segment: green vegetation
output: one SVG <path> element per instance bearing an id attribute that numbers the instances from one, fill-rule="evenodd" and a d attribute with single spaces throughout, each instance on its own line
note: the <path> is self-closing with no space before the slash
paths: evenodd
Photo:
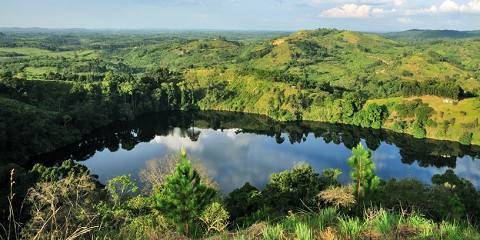
<path id="1" fill-rule="evenodd" d="M 359 200 L 364 197 L 368 197 L 378 186 L 380 182 L 379 178 L 375 176 L 374 169 L 374 164 L 371 158 L 371 152 L 364 149 L 363 145 L 359 144 L 358 146 L 352 149 L 353 155 L 352 157 L 348 159 L 348 163 L 352 168 L 351 177 L 354 182 L 356 182 L 355 187 L 355 191 Z"/>
<path id="2" fill-rule="evenodd" d="M 182 153 L 181 162 L 177 165 L 174 173 L 166 178 L 166 182 L 160 191 L 154 193 L 154 208 L 159 210 L 165 214 L 172 222 L 176 224 L 180 232 L 188 234 L 192 231 L 191 229 L 198 217 L 206 207 L 207 205 L 211 203 L 216 194 L 214 189 L 207 186 L 201 182 L 200 176 L 196 170 L 191 167 L 190 163 L 187 159 L 185 153 Z M 210 218 L 211 213 L 205 213 L 203 217 L 206 219 Z M 210 206 L 213 208 L 220 208 L 217 206 Z M 209 211 L 215 211 L 215 209 L 209 209 Z"/>
<path id="3" fill-rule="evenodd" d="M 263 114 L 282 121 L 308 120 L 358 125 L 364 127 L 385 128 L 415 136 L 457 141 L 467 144 L 480 144 L 480 130 L 473 117 L 480 114 L 477 102 L 480 91 L 479 55 L 477 50 L 480 46 L 478 39 L 456 40 L 414 43 L 389 39 L 379 35 L 327 29 L 311 30 L 292 34 L 278 33 L 225 32 L 185 33 L 163 32 L 136 33 L 64 32 L 31 33 L 27 31 L 7 31 L 0 35 L 0 100 L 2 115 L 9 116 L 0 120 L 0 131 L 11 141 L 0 139 L 0 146 L 23 149 L 20 154 L 8 153 L 9 158 L 16 159 L 55 149 L 65 144 L 74 142 L 92 130 L 116 120 L 130 119 L 143 113 L 165 110 L 190 110 L 194 108 L 205 110 L 222 110 Z M 419 98 L 433 110 L 426 119 L 417 119 L 396 113 L 395 104 L 406 102 L 413 97 Z M 32 139 L 33 144 L 19 143 L 19 139 Z M 12 129 L 20 129 L 21 134 L 16 139 Z M 13 128 L 5 128 L 11 125 L 18 125 Z M 30 134 L 21 129 L 29 129 Z"/>
<path id="4" fill-rule="evenodd" d="M 169 111 L 223 110 L 267 115 L 277 121 L 311 120 L 377 129 L 387 129 L 421 138 L 457 141 L 464 145 L 480 145 L 480 70 L 480 40 L 457 33 L 422 33 L 427 39 L 452 37 L 458 40 L 409 42 L 404 40 L 417 33 L 386 37 L 379 35 L 329 29 L 319 29 L 290 34 L 280 33 L 148 33 L 55 32 L 40 33 L 7 31 L 0 35 L 0 160 L 23 165 L 33 156 L 64 147 L 113 122 L 131 120 L 145 113 Z M 362 238 L 474 239 L 479 238 L 477 225 L 480 221 L 480 195 L 472 184 L 449 171 L 434 177 L 432 187 L 414 180 L 382 181 L 375 175 L 370 152 L 358 145 L 349 161 L 354 186 L 342 186 L 337 180 L 339 173 L 330 169 L 318 174 L 310 166 L 300 165 L 291 170 L 274 174 L 263 191 L 247 183 L 222 199 L 206 176 L 191 166 L 184 155 L 169 171 L 152 176 L 147 173 L 146 191 L 140 193 L 138 184 L 127 176 L 115 177 L 104 187 L 82 167 L 70 161 L 58 166 L 37 165 L 30 171 L 18 171 L 25 177 L 19 187 L 25 196 L 25 212 L 13 212 L 13 197 L 22 198 L 22 194 L 6 193 L 10 208 L 2 238 L 107 238 L 115 235 L 127 239 L 148 238 L 152 239 L 218 237 L 282 239 L 287 238 L 309 239 Z M 142 136 L 124 133 L 114 137 L 124 149 L 132 149 Z M 291 142 L 301 141 L 305 131 L 298 127 L 289 129 Z M 336 136 L 328 132 L 324 135 L 328 141 L 350 137 L 349 145 L 354 148 L 356 135 Z M 435 157 L 449 158 L 440 150 L 423 164 L 435 165 Z M 402 153 L 405 161 L 411 163 L 420 152 Z M 367 145 L 379 146 L 378 142 L 367 139 Z M 13 170 L 10 189 L 14 187 Z M 27 193 L 29 183 L 36 183 Z M 276 141 L 286 140 L 277 134 Z M 3 184 L 0 193 L 7 192 Z"/>
<path id="5" fill-rule="evenodd" d="M 128 176 L 118 176 L 110 180 L 104 187 L 84 167 L 68 160 L 59 166 L 48 167 L 38 164 L 28 173 L 37 182 L 28 192 L 25 199 L 26 208 L 22 211 L 11 208 L 11 216 L 0 232 L 1 239 L 65 239 L 69 238 L 86 239 L 174 239 L 199 238 L 216 239 L 220 238 L 247 239 L 448 239 L 478 239 L 480 235 L 477 227 L 480 220 L 480 194 L 471 183 L 457 176 L 450 170 L 432 178 L 433 186 L 425 185 L 415 180 L 394 180 L 384 181 L 375 176 L 373 163 L 369 161 L 370 153 L 360 145 L 353 150 L 351 158 L 364 163 L 369 162 L 369 166 L 362 169 L 362 192 L 367 188 L 364 184 L 374 181 L 378 183 L 369 187 L 368 197 L 357 195 L 355 178 L 352 185 L 341 185 L 336 178 L 342 173 L 335 169 L 325 169 L 322 174 L 316 174 L 309 165 L 300 165 L 290 170 L 273 175 L 264 190 L 259 190 L 248 184 L 231 192 L 225 199 L 219 196 L 207 176 L 193 168 L 184 151 L 180 156 L 162 161 L 165 166 L 150 166 L 144 173 L 143 184 L 151 186 L 140 192 L 137 183 Z M 356 176 L 360 170 L 357 164 L 353 164 L 351 175 Z M 15 173 L 12 169 L 10 190 L 15 188 Z M 11 199 L 17 196 L 10 194 Z"/>

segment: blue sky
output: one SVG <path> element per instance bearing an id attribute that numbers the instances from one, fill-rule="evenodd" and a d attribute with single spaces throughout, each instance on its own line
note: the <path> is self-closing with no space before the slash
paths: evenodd
<path id="1" fill-rule="evenodd" d="M 0 27 L 38 27 L 61 28 L 115 28 L 138 29 L 214 29 L 237 30 L 288 30 L 311 29 L 323 27 L 345 29 L 361 31 L 395 31 L 415 28 L 430 29 L 446 29 L 467 30 L 480 29 L 480 0 L 424 0 L 420 1 L 406 0 L 221 0 L 0 0 Z"/>

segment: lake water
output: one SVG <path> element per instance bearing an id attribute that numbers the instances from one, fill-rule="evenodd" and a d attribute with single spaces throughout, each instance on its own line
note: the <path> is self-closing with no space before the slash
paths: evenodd
<path id="1" fill-rule="evenodd" d="M 131 174 L 135 179 L 149 160 L 162 160 L 166 155 L 177 154 L 183 146 L 191 159 L 200 162 L 225 194 L 247 182 L 261 189 L 268 181 L 270 174 L 291 168 L 300 163 L 306 163 L 312 166 L 319 172 L 327 168 L 338 168 L 344 171 L 339 180 L 349 182 L 347 158 L 351 155 L 351 149 L 360 142 L 372 150 L 377 175 L 384 179 L 397 178 L 397 179 L 414 178 L 426 183 L 431 183 L 431 177 L 435 174 L 444 173 L 446 169 L 454 169 L 456 174 L 469 180 L 478 188 L 480 184 L 480 147 L 463 146 L 453 142 L 418 139 L 409 136 L 379 130 L 365 129 L 349 126 L 309 122 L 289 123 L 281 123 L 256 115 L 220 112 L 200 112 L 195 114 L 177 113 L 162 113 L 141 117 L 132 122 L 113 125 L 100 129 L 79 143 L 39 157 L 33 160 L 49 162 L 53 160 L 59 162 L 65 159 L 72 159 L 88 167 L 92 173 L 97 175 L 102 183 L 115 176 L 126 174 Z"/>

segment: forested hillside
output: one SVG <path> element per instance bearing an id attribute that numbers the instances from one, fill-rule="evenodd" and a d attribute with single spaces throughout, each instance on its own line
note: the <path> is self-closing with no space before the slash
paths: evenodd
<path id="1" fill-rule="evenodd" d="M 480 31 L 467 31 L 445 30 L 428 30 L 414 29 L 401 32 L 395 32 L 383 34 L 390 38 L 405 40 L 414 41 L 433 41 L 438 40 L 459 39 L 476 38 L 480 37 Z"/>
<path id="2" fill-rule="evenodd" d="M 310 120 L 349 124 L 374 128 L 385 128 L 415 136 L 458 141 L 466 145 L 480 144 L 480 128 L 478 124 L 480 113 L 480 39 L 450 40 L 414 43 L 380 35 L 327 29 L 292 33 L 243 33 L 235 34 L 231 32 L 181 33 L 58 31 L 5 31 L 0 34 L 0 135 L 0 147 L 7 149 L 23 149 L 2 156 L 20 155 L 24 157 L 53 149 L 76 140 L 86 133 L 115 120 L 130 119 L 142 113 L 166 110 L 189 110 L 193 109 L 237 111 L 263 114 L 282 121 Z"/>

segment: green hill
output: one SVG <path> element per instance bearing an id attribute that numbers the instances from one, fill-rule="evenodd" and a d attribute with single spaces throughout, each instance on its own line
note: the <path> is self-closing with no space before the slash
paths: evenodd
<path id="1" fill-rule="evenodd" d="M 219 32 L 219 36 L 211 36 L 212 33 L 129 33 L 38 33 L 6 32 L 0 36 L 0 71 L 9 84 L 15 78 L 32 80 L 37 79 L 50 79 L 41 88 L 48 89 L 62 89 L 57 87 L 47 88 L 48 84 L 60 86 L 62 81 L 79 83 L 75 87 L 86 89 L 98 101 L 109 100 L 103 95 L 118 91 L 119 103 L 126 104 L 121 110 L 138 111 L 137 101 L 145 92 L 145 73 L 162 67 L 179 72 L 186 83 L 178 88 L 191 91 L 199 108 L 209 110 L 224 110 L 257 113 L 267 115 L 278 120 L 311 120 L 352 124 L 366 127 L 385 128 L 422 137 L 456 140 L 467 134 L 476 145 L 480 143 L 480 130 L 472 117 L 477 114 L 476 101 L 480 93 L 480 39 L 448 39 L 440 41 L 405 41 L 401 37 L 330 29 L 298 31 L 289 35 L 276 33 L 261 33 L 257 36 L 248 37 L 247 33 Z M 396 106 L 416 99 L 421 98 L 435 111 L 426 117 L 415 118 L 415 111 L 398 118 Z M 405 36 L 454 36 L 458 38 L 475 32 L 424 31 L 414 30 L 402 33 Z M 33 94 L 14 97 L 35 106 L 48 105 L 40 97 Z M 445 127 L 448 120 L 451 129 L 463 129 L 462 124 L 472 126 L 465 133 L 442 131 L 441 135 L 436 134 L 441 124 Z M 62 93 L 50 92 L 50 98 L 60 102 L 68 102 L 69 92 Z M 450 104 L 454 102 L 466 107 L 462 110 L 437 105 L 445 99 Z M 27 86 L 33 89 L 38 81 L 23 81 Z M 424 111 L 424 106 L 416 102 L 409 105 Z M 427 95 L 437 96 L 436 101 L 428 101 Z M 103 89 L 116 83 L 119 89 Z M 123 116 L 116 108 L 111 114 Z M 22 92 L 18 86 L 11 93 Z M 152 99 L 163 98 L 159 92 Z M 376 103 L 369 108 L 367 103 Z M 115 80 L 112 84 L 111 75 Z"/>

